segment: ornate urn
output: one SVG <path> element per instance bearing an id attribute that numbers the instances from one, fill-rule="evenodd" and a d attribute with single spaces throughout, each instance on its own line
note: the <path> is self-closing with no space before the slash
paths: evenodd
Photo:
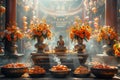
<path id="1" fill-rule="evenodd" d="M 42 37 L 37 37 L 37 43 L 35 44 L 35 48 L 37 48 L 37 53 L 44 53 L 44 51 L 48 51 L 49 50 L 47 45 L 42 42 L 44 42 L 44 38 Z"/>
<path id="2" fill-rule="evenodd" d="M 114 56 L 114 53 L 113 46 L 115 42 L 112 40 L 107 40 L 106 43 L 105 53 L 109 56 Z"/>
<path id="3" fill-rule="evenodd" d="M 18 54 L 17 50 L 18 46 L 17 47 L 16 41 L 10 41 L 6 40 L 5 49 L 6 54 L 9 55 L 17 55 Z"/>
<path id="4" fill-rule="evenodd" d="M 77 41 L 77 46 L 76 44 L 74 48 L 75 50 L 76 51 L 79 53 L 84 53 L 86 47 L 84 43 L 83 45 L 83 39 L 82 38 L 78 38 Z"/>

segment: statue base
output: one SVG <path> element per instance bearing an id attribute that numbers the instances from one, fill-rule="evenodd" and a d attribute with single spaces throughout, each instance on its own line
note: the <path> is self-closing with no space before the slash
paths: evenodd
<path id="1" fill-rule="evenodd" d="M 67 51 L 66 47 L 55 47 L 54 51 L 55 49 L 55 52 L 66 52 Z"/>

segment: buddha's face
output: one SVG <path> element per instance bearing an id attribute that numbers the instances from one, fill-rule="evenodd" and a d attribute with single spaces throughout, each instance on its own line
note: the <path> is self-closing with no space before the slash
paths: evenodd
<path id="1" fill-rule="evenodd" d="M 62 40 L 63 38 L 64 37 L 60 36 L 59 39 Z"/>

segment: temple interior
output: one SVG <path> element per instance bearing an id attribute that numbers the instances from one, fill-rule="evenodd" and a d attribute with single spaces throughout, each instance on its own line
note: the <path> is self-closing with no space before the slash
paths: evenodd
<path id="1" fill-rule="evenodd" d="M 120 80 L 120 0 L 0 0 L 0 80 L 58 80 Z"/>

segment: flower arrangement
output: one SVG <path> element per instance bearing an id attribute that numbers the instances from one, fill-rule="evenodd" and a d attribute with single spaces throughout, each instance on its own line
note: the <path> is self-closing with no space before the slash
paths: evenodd
<path id="1" fill-rule="evenodd" d="M 118 39 L 118 34 L 117 33 L 112 27 L 108 26 L 103 26 L 102 28 L 101 26 L 99 33 L 98 34 L 97 41 L 100 42 L 102 40 L 109 40 L 113 41 Z"/>
<path id="2" fill-rule="evenodd" d="M 17 26 L 13 25 L 11 27 L 7 27 L 7 28 L 4 33 L 4 38 L 5 38 L 9 41 L 16 41 L 23 38 L 24 34 L 22 32 Z"/>
<path id="3" fill-rule="evenodd" d="M 50 39 L 52 35 L 51 31 L 50 30 L 50 25 L 49 25 L 45 23 L 42 23 L 38 24 L 32 24 L 30 27 L 31 37 L 34 39 L 42 37 L 45 39 L 48 38 L 46 39 Z"/>
<path id="4" fill-rule="evenodd" d="M 116 42 L 113 46 L 113 48 L 115 56 L 116 56 L 120 57 L 120 42 Z"/>
<path id="5" fill-rule="evenodd" d="M 75 39 L 81 38 L 87 40 L 89 40 L 91 35 L 91 27 L 88 25 L 79 25 L 77 26 L 72 26 L 70 30 L 70 38 L 73 40 L 77 40 Z"/>

